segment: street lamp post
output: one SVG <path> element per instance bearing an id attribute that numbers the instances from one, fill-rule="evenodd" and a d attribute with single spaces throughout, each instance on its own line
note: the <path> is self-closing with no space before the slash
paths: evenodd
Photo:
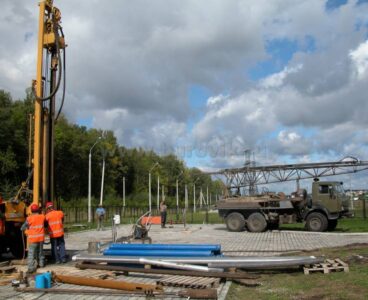
<path id="1" fill-rule="evenodd" d="M 91 164 L 92 158 L 92 150 L 95 146 L 101 139 L 101 137 L 98 137 L 98 138 L 91 148 L 90 147 L 89 156 L 89 164 L 88 189 L 88 221 L 90 224 L 92 220 L 91 203 L 91 172 L 92 162 Z"/>
<path id="2" fill-rule="evenodd" d="M 156 162 L 151 168 L 149 171 L 149 211 L 150 213 L 152 209 L 152 205 L 151 190 L 151 172 L 158 164 L 158 162 Z"/>
<path id="3" fill-rule="evenodd" d="M 103 201 L 104 185 L 105 169 L 105 156 L 103 156 L 102 172 L 101 185 L 100 199 L 100 203 L 99 203 L 102 207 Z"/>
<path id="4" fill-rule="evenodd" d="M 159 211 L 160 207 L 159 208 L 160 198 L 160 180 L 158 175 L 157 180 L 157 211 Z"/>
<path id="5" fill-rule="evenodd" d="M 183 171 L 181 171 L 176 180 L 176 211 L 177 221 L 179 217 L 179 188 L 178 183 L 179 185 L 179 179 L 183 173 Z"/>
<path id="6" fill-rule="evenodd" d="M 193 184 L 193 211 L 195 214 L 196 210 L 196 191 L 195 184 L 199 178 L 199 177 L 197 178 L 196 179 Z"/>

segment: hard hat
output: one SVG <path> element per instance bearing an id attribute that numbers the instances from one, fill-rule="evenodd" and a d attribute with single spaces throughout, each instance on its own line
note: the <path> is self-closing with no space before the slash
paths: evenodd
<path id="1" fill-rule="evenodd" d="M 30 207 L 31 212 L 38 212 L 39 210 L 39 206 L 37 204 L 33 203 Z"/>
<path id="2" fill-rule="evenodd" d="M 46 209 L 53 207 L 53 203 L 51 202 L 47 202 L 46 205 Z"/>

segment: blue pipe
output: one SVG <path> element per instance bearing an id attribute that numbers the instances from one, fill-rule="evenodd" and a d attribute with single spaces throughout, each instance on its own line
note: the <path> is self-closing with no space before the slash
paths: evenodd
<path id="1" fill-rule="evenodd" d="M 114 250 L 118 250 L 116 249 L 123 250 L 168 250 L 177 251 L 175 250 L 196 251 L 198 250 L 203 251 L 212 251 L 216 254 L 220 254 L 221 250 L 221 245 L 215 244 L 111 244 L 108 249 Z"/>
<path id="2" fill-rule="evenodd" d="M 162 256 L 171 257 L 205 257 L 214 256 L 214 253 L 211 251 L 191 251 L 169 250 L 146 250 L 148 251 L 142 250 L 118 250 L 108 249 L 103 252 L 104 255 L 121 256 L 129 256 L 152 257 Z"/>

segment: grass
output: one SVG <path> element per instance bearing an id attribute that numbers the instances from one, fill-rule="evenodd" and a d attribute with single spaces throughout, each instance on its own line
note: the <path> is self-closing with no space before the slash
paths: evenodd
<path id="1" fill-rule="evenodd" d="M 368 245 L 358 245 L 340 248 L 324 249 L 307 253 L 315 255 L 324 255 L 328 258 L 340 258 L 344 261 L 349 263 L 350 273 L 340 272 L 327 274 L 317 273 L 313 273 L 309 275 L 304 275 L 303 271 L 299 269 L 294 269 L 286 271 L 277 271 L 261 274 L 261 286 L 253 288 L 245 287 L 238 284 L 232 284 L 227 297 L 228 300 L 235 299 L 263 299 L 267 300 L 280 299 L 367 299 L 368 291 Z M 360 255 L 366 258 L 361 261 L 357 261 L 353 255 Z"/>
<path id="2" fill-rule="evenodd" d="M 338 221 L 338 224 L 334 232 L 344 232 L 348 233 L 361 232 L 368 232 L 368 219 L 358 218 L 346 218 Z M 285 224 L 280 226 L 281 231 L 282 230 L 304 230 L 304 224 L 300 223 L 296 224 Z"/>

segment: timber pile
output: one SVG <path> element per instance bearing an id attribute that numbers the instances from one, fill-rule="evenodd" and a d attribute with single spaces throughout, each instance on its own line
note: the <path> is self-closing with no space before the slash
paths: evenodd
<path id="1" fill-rule="evenodd" d="M 182 276 L 166 276 L 156 281 L 157 285 L 166 286 L 178 287 L 191 288 L 196 289 L 215 288 L 219 286 L 219 281 L 221 281 L 217 278 L 205 277 Z"/>

